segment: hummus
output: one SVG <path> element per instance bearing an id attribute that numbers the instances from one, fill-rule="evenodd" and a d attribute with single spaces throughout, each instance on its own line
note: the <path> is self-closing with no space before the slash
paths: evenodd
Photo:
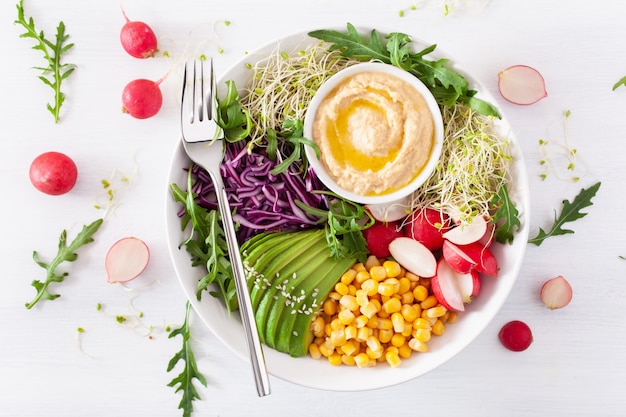
<path id="1" fill-rule="evenodd" d="M 395 76 L 379 72 L 362 72 L 346 78 L 321 101 L 315 116 L 312 129 L 312 139 L 320 149 L 321 161 L 328 173 L 340 187 L 360 195 L 378 195 L 392 192 L 408 184 L 422 171 L 434 147 L 434 120 L 426 101 L 419 91 L 407 82 Z"/>

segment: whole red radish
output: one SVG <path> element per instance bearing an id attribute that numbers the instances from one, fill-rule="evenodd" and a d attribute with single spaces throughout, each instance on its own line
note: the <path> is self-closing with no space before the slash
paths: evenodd
<path id="1" fill-rule="evenodd" d="M 120 34 L 120 41 L 125 51 L 133 57 L 141 59 L 152 57 L 157 53 L 157 39 L 154 32 L 146 23 L 139 21 L 130 21 L 122 8 L 122 13 L 126 22 L 122 28 Z"/>
<path id="2" fill-rule="evenodd" d="M 128 83 L 123 90 L 122 95 L 122 111 L 129 114 L 133 117 L 139 119 L 144 119 L 149 118 L 157 114 L 161 107 L 163 99 L 161 91 L 159 86 L 163 79 L 161 79 L 155 82 L 147 79 L 137 79 Z"/>
<path id="3" fill-rule="evenodd" d="M 374 225 L 363 231 L 363 234 L 366 241 L 369 253 L 379 258 L 385 258 L 390 256 L 389 245 L 395 238 L 402 236 L 402 233 L 399 229 L 397 222 L 375 222 Z"/>
<path id="4" fill-rule="evenodd" d="M 404 228 L 406 236 L 407 236 L 419 241 L 432 251 L 436 251 L 442 248 L 443 240 L 442 234 L 446 232 L 450 227 L 450 220 L 448 216 L 440 211 L 432 208 L 426 208 L 417 210 L 411 214 L 410 220 Z"/>
<path id="5" fill-rule="evenodd" d="M 30 180 L 34 187 L 45 194 L 54 195 L 61 195 L 70 191 L 76 183 L 78 174 L 77 167 L 73 160 L 68 156 L 62 153 L 50 151 L 52 152 L 46 152 L 40 155 L 33 160 L 30 166 L 29 173 Z"/>
<path id="6" fill-rule="evenodd" d="M 533 341 L 533 338 L 531 330 L 527 324 L 521 321 L 515 320 L 507 323 L 502 327 L 499 333 L 499 338 L 502 344 L 508 349 L 514 351 L 522 351 L 527 349 Z"/>

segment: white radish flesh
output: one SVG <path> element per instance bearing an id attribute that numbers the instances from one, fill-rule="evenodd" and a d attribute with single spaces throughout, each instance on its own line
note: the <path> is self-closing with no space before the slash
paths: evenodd
<path id="1" fill-rule="evenodd" d="M 411 238 L 405 237 L 398 237 L 389 244 L 389 249 L 392 256 L 397 262 L 409 271 L 419 276 L 427 278 L 435 275 L 437 268 L 437 262 L 435 257 L 432 252 L 421 243 Z"/>
<path id="2" fill-rule="evenodd" d="M 481 239 L 485 234 L 487 230 L 487 222 L 483 216 L 476 216 L 466 223 L 457 226 L 449 230 L 443 234 L 443 238 L 458 245 L 467 245 L 475 242 Z"/>
<path id="3" fill-rule="evenodd" d="M 105 264 L 105 268 L 107 272 L 107 280 L 111 283 L 117 283 L 130 281 L 140 275 L 145 269 L 148 263 L 150 256 L 149 248 L 142 240 L 134 237 L 128 237 L 119 240 L 110 248 L 106 256 Z"/>
<path id="4" fill-rule="evenodd" d="M 481 281 L 479 273 L 474 270 L 467 274 L 457 274 L 456 278 L 457 278 L 458 287 L 462 297 L 463 303 L 469 303 L 479 294 L 481 286 Z"/>
<path id="5" fill-rule="evenodd" d="M 439 303 L 440 303 L 449 310 L 464 311 L 464 301 L 459 286 L 457 275 L 444 259 L 440 259 L 437 265 L 436 275 L 431 280 L 431 285 L 433 292 Z"/>
<path id="6" fill-rule="evenodd" d="M 381 222 L 388 222 L 397 221 L 403 219 L 407 216 L 407 207 L 409 207 L 409 201 L 408 198 L 389 204 L 369 204 L 364 206 L 375 219 Z"/>
<path id="7" fill-rule="evenodd" d="M 524 65 L 514 65 L 502 71 L 498 74 L 498 87 L 501 94 L 506 100 L 512 103 L 522 105 L 529 105 L 537 102 L 547 96 L 544 79 L 540 73 L 534 68 Z"/>
<path id="8" fill-rule="evenodd" d="M 541 289 L 541 298 L 543 303 L 550 309 L 557 309 L 562 308 L 569 304 L 572 298 L 572 288 L 568 281 L 562 276 L 558 276 L 545 282 Z"/>

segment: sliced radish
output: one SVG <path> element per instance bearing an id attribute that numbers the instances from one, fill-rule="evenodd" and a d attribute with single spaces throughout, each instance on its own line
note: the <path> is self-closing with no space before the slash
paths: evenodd
<path id="1" fill-rule="evenodd" d="M 105 263 L 105 267 L 108 277 L 108 282 L 113 283 L 127 282 L 135 278 L 144 271 L 148 263 L 150 256 L 149 247 L 141 240 L 134 237 L 128 237 L 119 240 L 111 246 L 106 256 Z"/>
<path id="2" fill-rule="evenodd" d="M 364 206 L 377 221 L 386 222 L 397 221 L 403 219 L 407 216 L 407 208 L 409 205 L 409 200 L 407 198 L 400 201 L 388 204 L 369 204 Z"/>
<path id="3" fill-rule="evenodd" d="M 479 294 L 481 286 L 481 280 L 480 275 L 477 270 L 473 270 L 466 274 L 456 274 L 457 281 L 459 290 L 461 294 L 462 299 L 464 303 L 469 303 Z"/>
<path id="4" fill-rule="evenodd" d="M 541 289 L 541 299 L 546 306 L 551 309 L 559 309 L 564 307 L 569 304 L 572 298 L 572 288 L 568 281 L 562 276 L 558 276 L 545 282 Z"/>
<path id="5" fill-rule="evenodd" d="M 480 240 L 485 234 L 487 230 L 487 222 L 483 216 L 476 216 L 466 223 L 457 226 L 449 230 L 443 234 L 443 238 L 449 240 L 449 241 L 458 245 L 466 245 Z"/>
<path id="6" fill-rule="evenodd" d="M 471 259 L 475 264 L 476 271 L 490 276 L 497 277 L 498 273 L 498 268 L 497 259 L 490 250 L 479 242 L 475 242 L 468 245 L 461 245 L 457 247 L 457 249 Z"/>
<path id="7" fill-rule="evenodd" d="M 512 103 L 522 105 L 529 105 L 535 103 L 543 98 L 547 96 L 544 78 L 536 69 L 525 65 L 514 65 L 502 71 L 498 74 L 498 87 L 501 94 L 506 100 Z"/>
<path id="8" fill-rule="evenodd" d="M 419 241 L 432 251 L 441 250 L 443 243 L 443 233 L 450 229 L 450 220 L 448 215 L 438 210 L 430 208 L 420 209 L 411 214 L 410 221 L 404 228 L 406 236 L 407 236 Z"/>
<path id="9" fill-rule="evenodd" d="M 435 275 L 437 268 L 437 262 L 435 257 L 431 251 L 421 243 L 411 238 L 405 237 L 397 237 L 389 245 L 389 249 L 392 257 L 401 265 L 409 271 L 421 277 L 429 278 Z"/>
<path id="10" fill-rule="evenodd" d="M 444 259 L 440 259 L 437 265 L 436 274 L 431 280 L 431 287 L 435 296 L 440 304 L 449 310 L 464 311 L 464 306 L 463 297 L 459 288 L 457 277 L 457 275 Z"/>
<path id="11" fill-rule="evenodd" d="M 447 240 L 443 242 L 442 253 L 443 258 L 454 271 L 461 274 L 466 274 L 476 267 L 477 263 L 455 244 Z"/>
<path id="12" fill-rule="evenodd" d="M 480 238 L 478 242 L 484 247 L 488 248 L 491 246 L 495 239 L 495 225 L 491 222 L 487 222 L 487 229 L 484 235 Z"/>

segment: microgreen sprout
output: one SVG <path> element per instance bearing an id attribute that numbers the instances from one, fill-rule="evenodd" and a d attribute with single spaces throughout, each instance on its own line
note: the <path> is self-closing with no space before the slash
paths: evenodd
<path id="1" fill-rule="evenodd" d="M 118 198 L 121 190 L 125 189 L 131 185 L 132 181 L 138 170 L 138 166 L 133 158 L 133 167 L 131 173 L 127 175 L 117 169 L 113 170 L 109 177 L 100 180 L 101 184 L 101 192 L 95 197 L 93 206 L 98 210 L 104 210 L 105 213 L 103 217 L 106 218 L 120 203 Z"/>
<path id="2" fill-rule="evenodd" d="M 563 130 L 563 140 L 552 139 L 548 140 L 544 139 L 539 140 L 540 159 L 539 164 L 543 167 L 543 171 L 540 175 L 541 180 L 545 180 L 551 174 L 564 181 L 578 182 L 581 178 L 581 164 L 584 174 L 588 170 L 587 166 L 578 157 L 578 150 L 570 145 L 568 139 L 568 121 L 572 111 L 568 110 L 564 113 Z"/>
<path id="3" fill-rule="evenodd" d="M 509 141 L 498 136 L 493 128 L 492 119 L 479 114 L 465 105 L 458 104 L 452 107 L 442 107 L 445 128 L 442 154 L 434 172 L 424 185 L 414 193 L 412 204 L 414 208 L 436 207 L 463 220 L 469 219 L 480 214 L 490 219 L 492 206 L 491 201 L 501 185 L 510 182 L 509 169 L 512 158 L 508 152 Z"/>

